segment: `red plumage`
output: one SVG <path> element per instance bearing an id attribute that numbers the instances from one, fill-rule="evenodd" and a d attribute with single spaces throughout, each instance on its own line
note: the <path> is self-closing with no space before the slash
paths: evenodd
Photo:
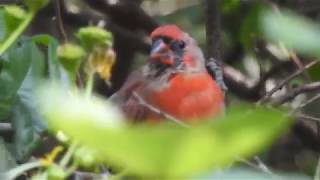
<path id="1" fill-rule="evenodd" d="M 181 28 L 179 28 L 175 25 L 164 25 L 166 26 L 161 26 L 156 29 L 151 33 L 150 37 L 153 38 L 157 37 L 162 36 L 168 37 L 174 40 L 176 40 L 182 38 L 183 33 L 184 32 L 179 29 Z"/>

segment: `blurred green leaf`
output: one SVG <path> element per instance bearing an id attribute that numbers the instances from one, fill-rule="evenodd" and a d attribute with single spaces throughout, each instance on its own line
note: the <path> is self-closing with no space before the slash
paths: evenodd
<path id="1" fill-rule="evenodd" d="M 4 14 L 6 29 L 6 36 L 8 37 L 19 25 L 24 19 L 25 18 L 27 14 L 24 9 L 23 10 L 20 6 L 14 5 L 8 5 L 4 7 Z"/>
<path id="2" fill-rule="evenodd" d="M 18 160 L 22 160 L 27 157 L 30 153 L 36 146 L 40 138 L 40 133 L 47 128 L 37 110 L 34 92 L 35 92 L 35 88 L 39 86 L 39 82 L 44 76 L 44 66 L 45 60 L 43 55 L 37 47 L 33 43 L 32 54 L 32 63 L 28 73 L 21 86 L 18 92 L 18 99 L 13 109 L 13 113 L 12 117 L 13 125 L 15 132 L 13 149 L 15 154 L 15 156 Z"/>
<path id="3" fill-rule="evenodd" d="M 281 14 L 271 11 L 267 11 L 261 14 L 261 27 L 267 39 L 276 43 L 282 42 L 283 43 L 290 48 L 292 48 L 298 52 L 301 53 L 320 57 L 320 26 L 301 16 L 299 16 L 290 12 L 283 11 Z"/>
<path id="4" fill-rule="evenodd" d="M 16 99 L 17 92 L 26 76 L 29 70 L 32 60 L 32 54 L 34 46 L 33 46 L 31 41 L 26 38 L 22 38 L 19 42 L 16 43 L 13 47 L 9 49 L 7 53 L 1 58 L 2 66 L 0 73 L 0 120 L 5 119 L 8 114 L 11 110 L 11 108 Z"/>
<path id="5" fill-rule="evenodd" d="M 0 175 L 2 171 L 3 172 L 6 172 L 10 169 L 16 166 L 16 162 L 14 158 L 13 158 L 11 153 L 7 150 L 5 143 L 1 137 L 0 140 L 0 160 L 1 158 L 0 165 Z M 1 174 L 0 176 L 1 178 Z"/>
<path id="6" fill-rule="evenodd" d="M 65 95 L 59 95 L 59 90 L 49 90 L 47 89 L 42 92 L 57 94 L 49 97 L 41 96 L 42 101 L 41 106 L 46 117 L 49 121 L 49 126 L 57 130 L 61 130 L 88 146 L 96 150 L 104 160 L 118 166 L 122 166 L 131 173 L 142 175 L 148 177 L 188 177 L 219 168 L 223 168 L 240 157 L 247 157 L 261 150 L 265 147 L 288 126 L 289 122 L 282 112 L 269 109 L 250 107 L 237 109 L 228 113 L 228 116 L 211 124 L 206 124 L 197 126 L 190 128 L 184 128 L 166 124 L 150 125 L 110 126 L 110 122 L 116 122 L 117 118 L 111 119 L 115 111 L 108 112 L 109 119 L 100 120 L 103 116 L 102 112 L 98 112 L 102 115 L 92 114 L 94 110 L 105 108 L 106 113 L 111 107 L 102 104 L 90 103 L 85 100 L 73 96 L 70 98 Z"/>

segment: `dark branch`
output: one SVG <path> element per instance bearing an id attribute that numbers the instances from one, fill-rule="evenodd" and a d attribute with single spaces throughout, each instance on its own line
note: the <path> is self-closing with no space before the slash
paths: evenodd
<path id="1" fill-rule="evenodd" d="M 223 74 L 221 66 L 222 66 L 220 51 L 220 38 L 221 20 L 219 8 L 220 1 L 218 0 L 205 0 L 205 5 L 207 17 L 206 27 L 207 49 L 207 65 L 206 63 L 207 68 L 211 75 L 213 75 L 216 81 L 223 90 L 226 91 L 227 87 L 224 82 L 223 78 Z"/>
<path id="2" fill-rule="evenodd" d="M 220 47 L 220 41 L 221 37 L 220 33 L 221 29 L 220 11 L 219 8 L 220 0 L 205 0 L 205 4 L 207 17 L 206 27 L 207 47 L 207 57 L 210 58 L 215 58 L 218 63 L 219 64 L 221 60 Z"/>

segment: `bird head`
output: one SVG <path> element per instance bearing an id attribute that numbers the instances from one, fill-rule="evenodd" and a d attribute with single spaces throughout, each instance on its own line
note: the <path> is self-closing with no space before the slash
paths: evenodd
<path id="1" fill-rule="evenodd" d="M 200 49 L 197 45 L 194 39 L 190 37 L 187 33 L 183 32 L 180 28 L 175 25 L 164 25 L 155 29 L 151 34 L 152 46 L 151 45 L 150 62 L 168 67 L 179 68 L 183 66 L 192 67 L 199 67 L 199 65 L 203 64 L 203 57 L 202 53 Z"/>

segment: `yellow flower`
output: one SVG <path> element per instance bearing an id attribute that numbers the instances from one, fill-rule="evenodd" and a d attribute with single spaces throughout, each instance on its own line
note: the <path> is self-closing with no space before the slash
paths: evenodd
<path id="1" fill-rule="evenodd" d="M 60 152 L 62 152 L 63 148 L 62 146 L 56 146 L 51 152 L 46 155 L 45 156 L 45 157 L 40 159 L 41 164 L 44 166 L 49 166 L 53 164 L 55 159 Z"/>
<path id="2" fill-rule="evenodd" d="M 87 73 L 98 73 L 101 78 L 106 81 L 109 81 L 111 77 L 111 72 L 113 65 L 115 62 L 116 57 L 115 53 L 112 48 L 107 48 L 107 49 L 100 47 L 96 47 L 90 55 L 88 61 L 86 69 Z"/>

